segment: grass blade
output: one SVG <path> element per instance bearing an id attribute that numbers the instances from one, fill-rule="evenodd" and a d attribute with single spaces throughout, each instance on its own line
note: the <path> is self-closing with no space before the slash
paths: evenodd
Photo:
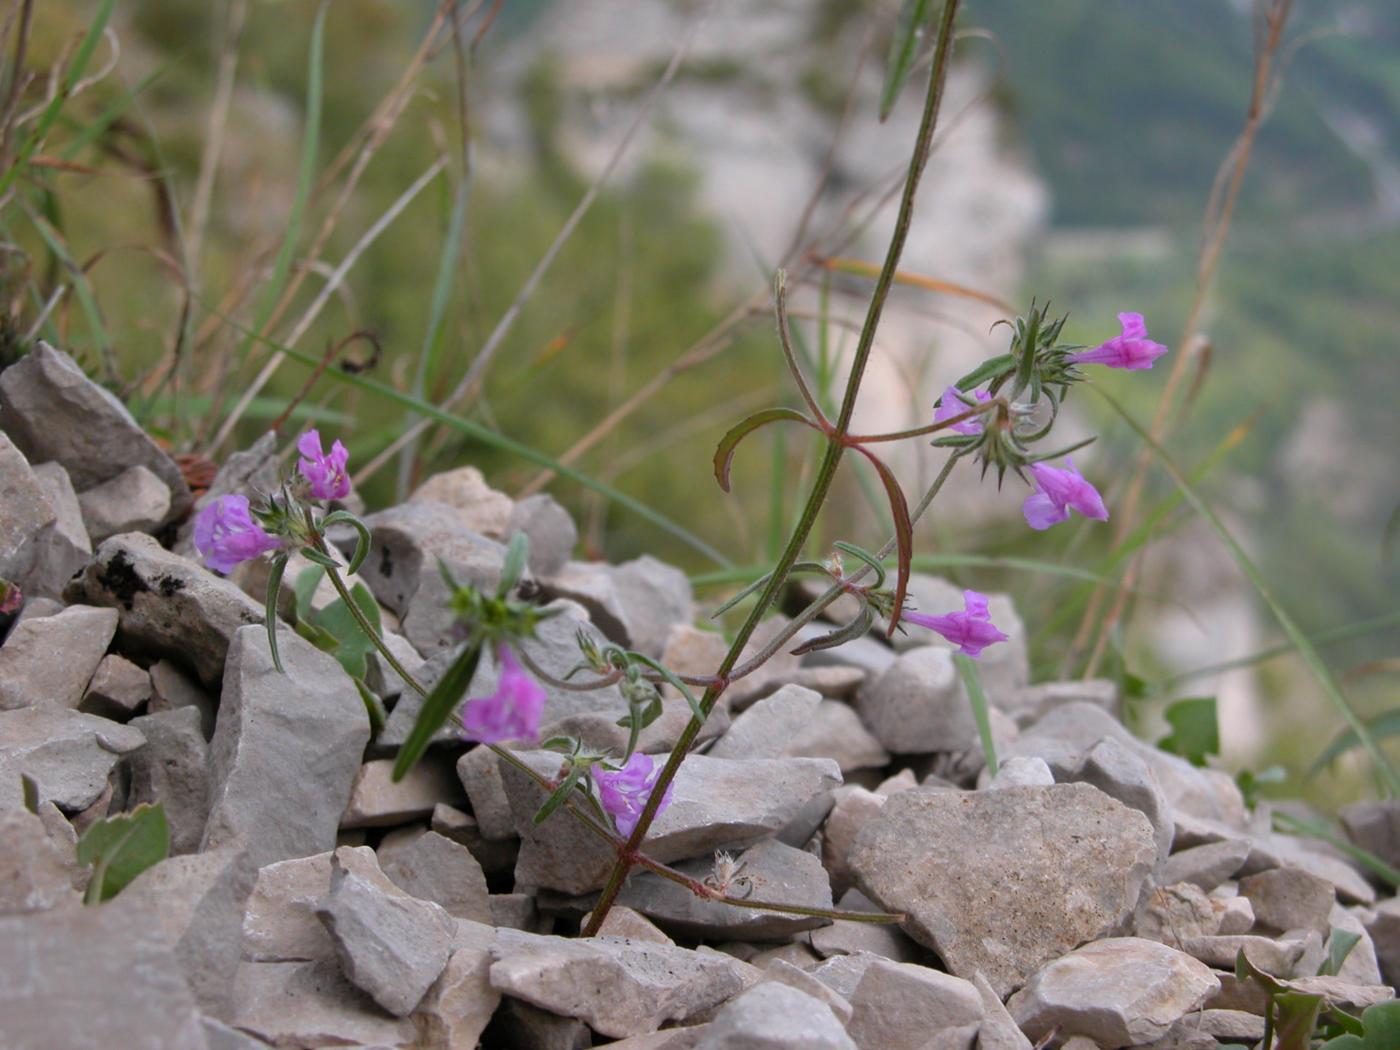
<path id="1" fill-rule="evenodd" d="M 985 759 L 989 775 L 994 777 L 999 769 L 994 740 L 990 723 L 989 704 L 982 686 L 975 661 L 963 653 L 957 651 L 953 656 L 953 660 L 963 681 L 974 716 L 983 747 Z"/>
<path id="2" fill-rule="evenodd" d="M 1355 733 L 1384 780 L 1391 796 L 1400 796 L 1400 776 L 1359 715 L 1342 693 L 1339 684 L 1308 638 L 1274 595 L 1258 568 L 1217 515 L 1202 498 L 1159 443 L 1110 395 L 1098 387 L 1092 387 L 1120 416 L 1154 454 L 1172 478 L 1188 503 L 1210 526 L 1225 545 L 1237 565 L 1258 593 L 1340 714 Z"/>
<path id="3" fill-rule="evenodd" d="M 889 54 L 880 103 L 879 118 L 882 123 L 887 119 L 911 71 L 918 43 L 929 14 L 932 0 L 904 0 Z"/>

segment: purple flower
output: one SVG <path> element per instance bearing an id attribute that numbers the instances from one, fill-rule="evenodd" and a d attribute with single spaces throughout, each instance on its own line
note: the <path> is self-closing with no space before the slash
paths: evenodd
<path id="1" fill-rule="evenodd" d="M 20 587 L 16 584 L 0 579 L 0 614 L 9 614 L 19 611 L 23 604 L 24 597 Z"/>
<path id="2" fill-rule="evenodd" d="M 232 494 L 219 497 L 200 511 L 194 526 L 194 541 L 196 548 L 210 568 L 222 573 L 228 573 L 241 562 L 253 559 L 266 552 L 281 548 L 284 541 L 266 531 L 250 516 L 249 501 L 244 495 Z"/>
<path id="3" fill-rule="evenodd" d="M 499 674 L 497 689 L 490 697 L 468 699 L 462 711 L 463 737 L 488 744 L 512 740 L 522 740 L 534 743 L 538 740 L 540 722 L 548 696 L 544 688 L 526 673 L 507 644 L 497 643 L 496 658 Z"/>
<path id="4" fill-rule="evenodd" d="M 1099 493 L 1074 467 L 1071 460 L 1066 459 L 1067 469 L 1061 470 L 1042 463 L 1035 463 L 1030 466 L 1038 490 L 1026 498 L 1023 505 L 1023 513 L 1031 529 L 1042 530 L 1068 519 L 1070 509 L 1076 510 L 1085 517 L 1102 521 L 1108 519 L 1108 512 Z"/>
<path id="5" fill-rule="evenodd" d="M 344 499 L 349 493 L 351 485 L 346 469 L 348 451 L 339 440 L 335 441 L 328 455 L 323 452 L 320 434 L 315 428 L 307 432 L 298 440 L 297 447 L 303 458 L 298 461 L 298 470 L 309 483 L 312 496 L 322 500 Z"/>
<path id="6" fill-rule="evenodd" d="M 950 642 L 956 645 L 963 654 L 976 658 L 986 646 L 1007 640 L 1008 636 L 991 623 L 988 608 L 988 600 L 986 596 L 971 590 L 965 590 L 964 595 L 965 607 L 963 611 L 956 611 L 941 615 L 931 615 L 905 611 L 902 619 L 934 631 Z"/>
<path id="7" fill-rule="evenodd" d="M 933 422 L 939 423 L 964 413 L 974 406 L 964 402 L 963 397 L 971 397 L 981 404 L 991 400 L 992 395 L 987 391 L 960 392 L 956 386 L 949 386 L 943 393 L 939 404 L 934 411 Z M 983 425 L 979 417 L 974 417 L 948 427 L 954 432 L 966 435 L 974 435 L 983 432 Z"/>
<path id="8" fill-rule="evenodd" d="M 651 757 L 636 751 L 620 770 L 614 771 L 599 769 L 595 775 L 603 808 L 613 816 L 619 833 L 624 836 L 631 835 L 650 796 L 660 772 Z M 674 786 L 670 783 L 655 812 L 658 817 L 671 802 Z"/>
<path id="9" fill-rule="evenodd" d="M 1145 370 L 1151 368 L 1155 359 L 1168 351 L 1168 347 L 1149 339 L 1142 315 L 1131 311 L 1117 314 L 1122 330 L 1121 334 L 1092 349 L 1069 355 L 1068 360 L 1077 363 L 1099 364 L 1127 370 Z"/>

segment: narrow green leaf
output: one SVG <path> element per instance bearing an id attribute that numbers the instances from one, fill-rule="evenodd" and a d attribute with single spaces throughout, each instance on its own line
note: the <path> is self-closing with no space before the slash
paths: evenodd
<path id="1" fill-rule="evenodd" d="M 542 823 L 558 809 L 566 801 L 583 774 L 584 767 L 571 764 L 569 772 L 562 783 L 555 790 L 532 818 L 533 822 L 536 826 Z"/>
<path id="2" fill-rule="evenodd" d="M 1328 956 L 1319 967 L 1318 976 L 1336 976 L 1352 950 L 1361 939 L 1361 935 L 1353 932 L 1334 927 L 1332 927 L 1328 943 Z"/>
<path id="3" fill-rule="evenodd" d="M 497 590 L 497 598 L 505 598 L 519 581 L 525 572 L 528 558 L 529 544 L 528 535 L 522 531 L 518 531 L 511 535 Z"/>
<path id="4" fill-rule="evenodd" d="M 975 660 L 960 652 L 954 652 L 953 659 L 964 684 L 972 709 L 984 752 L 984 756 L 989 774 L 995 777 L 999 768 L 989 714 L 989 703 L 983 689 Z"/>
<path id="5" fill-rule="evenodd" d="M 1015 367 L 1015 357 L 1010 354 L 1003 354 L 985 361 L 975 369 L 961 377 L 954 385 L 961 391 L 969 392 Z"/>
<path id="6" fill-rule="evenodd" d="M 95 866 L 89 890 L 89 903 L 99 903 L 113 897 L 143 871 L 166 858 L 170 844 L 169 827 L 162 805 L 141 804 L 129 813 L 97 821 L 89 827 L 77 844 L 78 863 Z"/>
<path id="7" fill-rule="evenodd" d="M 356 515 L 344 510 L 338 510 L 326 516 L 321 527 L 326 528 L 338 524 L 344 524 L 354 528 L 357 534 L 356 548 L 347 565 L 348 574 L 353 575 L 363 563 L 369 552 L 371 545 L 371 537 L 368 527 Z"/>
<path id="8" fill-rule="evenodd" d="M 885 79 L 881 94 L 879 118 L 882 123 L 887 119 L 910 73 L 919 42 L 927 22 L 932 0 L 903 0 L 887 63 Z"/>
<path id="9" fill-rule="evenodd" d="M 1220 749 L 1216 701 L 1214 697 L 1181 699 L 1171 704 L 1165 711 L 1165 718 L 1174 731 L 1157 742 L 1157 747 L 1185 758 L 1195 766 L 1206 766 L 1208 755 L 1218 754 Z"/>
<path id="10" fill-rule="evenodd" d="M 382 731 L 387 719 L 387 715 L 382 704 L 378 698 L 366 685 L 361 677 L 351 677 L 360 695 L 370 721 L 372 738 L 377 736 Z"/>
<path id="11" fill-rule="evenodd" d="M 1342 730 L 1334 740 L 1314 762 L 1307 772 L 1307 777 L 1311 778 L 1341 755 L 1359 746 L 1359 740 L 1356 733 L 1349 728 Z M 1400 734 L 1400 707 L 1383 712 L 1366 722 L 1367 728 L 1377 740 Z"/>
<path id="12" fill-rule="evenodd" d="M 714 471 L 716 479 L 723 491 L 730 492 L 730 472 L 734 455 L 740 442 L 753 431 L 767 424 L 782 420 L 802 423 L 816 430 L 820 429 L 815 422 L 799 411 L 783 407 L 773 407 L 750 415 L 731 428 L 721 439 L 714 455 Z"/>
<path id="13" fill-rule="evenodd" d="M 1313 1035 L 1324 1001 L 1323 996 L 1289 991 L 1276 995 L 1273 999 L 1276 1009 L 1276 1039 L 1273 1050 L 1310 1050 Z"/>
<path id="14" fill-rule="evenodd" d="M 874 623 L 874 611 L 867 602 L 862 602 L 860 612 L 849 623 L 832 631 L 804 643 L 790 651 L 792 655 L 801 656 L 811 652 L 831 649 L 863 636 L 870 630 Z"/>
<path id="15" fill-rule="evenodd" d="M 871 586 L 877 589 L 884 586 L 886 574 L 883 566 L 874 554 L 856 545 L 841 541 L 835 541 L 832 546 L 838 550 L 851 555 L 859 560 L 867 566 L 877 575 Z"/>
<path id="16" fill-rule="evenodd" d="M 633 651 L 628 651 L 627 656 L 632 662 L 644 664 L 658 673 L 685 698 L 694 718 L 701 723 L 705 722 L 705 716 L 697 699 L 681 679 L 663 664 L 644 654 Z"/>
<path id="17" fill-rule="evenodd" d="M 768 572 L 760 576 L 727 600 L 710 614 L 711 619 L 717 618 L 741 602 L 746 598 L 762 589 L 767 583 L 772 574 Z"/>
<path id="18" fill-rule="evenodd" d="M 86 275 L 73 259 L 62 237 L 52 225 L 39 215 L 26 212 L 48 249 L 57 259 L 70 280 L 90 333 L 99 352 L 105 355 L 110 345 L 104 322 L 90 283 Z"/>
<path id="19" fill-rule="evenodd" d="M 392 773 L 392 781 L 399 782 L 425 753 L 434 735 L 451 714 L 464 695 L 476 670 L 480 655 L 480 641 L 475 639 L 467 645 L 434 686 L 425 699 L 417 720 L 399 752 Z"/>
<path id="20" fill-rule="evenodd" d="M 1117 401 L 1098 387 L 1090 387 L 1104 398 L 1154 453 L 1159 461 L 1171 476 L 1187 501 L 1210 526 L 1226 546 L 1237 565 L 1257 591 L 1339 712 L 1356 733 L 1385 783 L 1392 797 L 1400 795 L 1400 775 L 1343 693 L 1334 676 L 1311 643 L 1273 593 L 1255 564 L 1215 513 L 1205 502 L 1160 445 L 1148 433 Z"/>
<path id="21" fill-rule="evenodd" d="M 288 559 L 285 552 L 275 555 L 272 561 L 268 582 L 265 609 L 265 625 L 267 632 L 270 652 L 274 666 L 279 673 L 285 673 L 280 658 L 277 639 L 277 629 L 279 622 L 278 607 L 281 585 Z"/>
<path id="22" fill-rule="evenodd" d="M 310 546 L 301 548 L 300 553 L 314 563 L 327 569 L 337 569 L 341 567 L 334 557 L 323 553 Z"/>

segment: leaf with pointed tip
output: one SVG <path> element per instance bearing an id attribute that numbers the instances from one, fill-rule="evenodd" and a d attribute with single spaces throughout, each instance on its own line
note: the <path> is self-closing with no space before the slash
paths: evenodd
<path id="1" fill-rule="evenodd" d="M 528 535 L 522 531 L 518 531 L 511 535 L 497 590 L 497 597 L 504 598 L 519 581 L 525 570 L 528 556 L 529 542 Z"/>
<path id="2" fill-rule="evenodd" d="M 896 582 L 893 611 L 889 619 L 887 636 L 892 636 L 900 621 L 911 569 L 913 542 L 913 528 L 906 499 L 893 473 L 880 459 L 863 447 L 855 445 L 856 450 L 866 457 L 878 473 L 886 491 L 895 528 L 897 561 Z"/>
<path id="3" fill-rule="evenodd" d="M 752 414 L 734 426 L 721 438 L 714 456 L 714 472 L 721 489 L 726 492 L 730 492 L 730 471 L 734 455 L 741 440 L 753 431 L 766 424 L 782 420 L 799 422 L 820 432 L 820 427 L 805 415 L 793 409 L 782 407 L 775 407 Z"/>
<path id="4" fill-rule="evenodd" d="M 846 625 L 804 643 L 791 651 L 791 655 L 800 656 L 812 652 L 830 649 L 865 635 L 874 623 L 874 613 L 869 604 L 863 602 L 860 612 Z"/>
<path id="5" fill-rule="evenodd" d="M 932 0 L 903 0 L 887 63 L 886 74 L 880 101 L 879 119 L 882 124 L 888 117 L 911 71 L 919 40 L 922 36 L 931 6 Z"/>
<path id="6" fill-rule="evenodd" d="M 348 573 L 354 575 L 369 553 L 371 542 L 369 528 L 355 515 L 343 510 L 338 510 L 327 516 L 322 522 L 322 527 L 327 528 L 336 524 L 345 524 L 355 529 L 357 536 L 356 548 L 348 564 Z"/>
<path id="7" fill-rule="evenodd" d="M 284 552 L 274 556 L 268 580 L 265 610 L 265 625 L 267 633 L 270 653 L 274 667 L 280 673 L 285 673 L 280 658 L 277 639 L 278 613 L 278 600 L 282 581 L 288 561 L 287 554 Z"/>
<path id="8" fill-rule="evenodd" d="M 167 857 L 170 844 L 169 826 L 162 806 L 142 803 L 129 813 L 97 821 L 86 830 L 77 844 L 76 857 L 80 864 L 93 865 L 94 869 L 87 895 L 87 904 L 97 904 L 113 897 L 141 873 Z"/>
<path id="9" fill-rule="evenodd" d="M 473 639 L 463 649 L 425 698 L 417 720 L 400 750 L 392 772 L 392 780 L 398 782 L 409 772 L 425 752 L 437 731 L 447 719 L 465 694 L 477 667 L 481 649 L 479 640 Z"/>
<path id="10" fill-rule="evenodd" d="M 537 825 L 541 824 L 559 808 L 566 801 L 581 778 L 586 767 L 579 765 L 573 765 L 562 783 L 554 791 L 538 811 L 533 815 L 533 823 Z"/>
<path id="11" fill-rule="evenodd" d="M 1010 354 L 1003 354 L 985 361 L 975 369 L 962 377 L 954 384 L 960 391 L 969 392 L 982 385 L 986 382 L 1012 370 L 1015 364 L 1015 357 Z"/>
<path id="12" fill-rule="evenodd" d="M 856 545 L 843 541 L 834 541 L 833 547 L 858 559 L 876 573 L 876 580 L 871 586 L 878 589 L 884 585 L 886 573 L 882 564 L 874 554 Z"/>

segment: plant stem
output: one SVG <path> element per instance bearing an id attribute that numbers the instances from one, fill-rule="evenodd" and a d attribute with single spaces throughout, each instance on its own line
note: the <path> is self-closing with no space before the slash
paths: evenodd
<path id="1" fill-rule="evenodd" d="M 911 226 L 915 194 L 928 158 L 951 53 L 953 23 L 959 0 L 947 0 L 943 8 L 922 118 L 898 212 L 894 232 L 870 304 L 851 367 L 840 411 L 806 504 L 771 577 L 734 640 L 717 673 L 720 682 L 707 688 L 700 702 L 701 713 L 708 718 L 747 641 L 784 586 L 791 566 L 797 561 L 829 491 L 845 448 L 844 437 L 848 431 L 878 325 Z M 673 748 L 654 785 L 633 832 L 612 871 L 582 935 L 594 936 L 603 922 L 632 866 L 629 856 L 635 854 L 655 818 L 659 805 L 703 723 L 693 716 Z"/>
<path id="2" fill-rule="evenodd" d="M 400 662 L 389 649 L 387 645 L 374 629 L 354 600 L 339 573 L 338 569 L 327 566 L 326 573 L 337 593 L 358 625 L 388 664 L 408 685 L 425 698 L 428 692 Z M 322 553 L 329 554 L 323 539 L 318 539 L 317 546 Z"/>

